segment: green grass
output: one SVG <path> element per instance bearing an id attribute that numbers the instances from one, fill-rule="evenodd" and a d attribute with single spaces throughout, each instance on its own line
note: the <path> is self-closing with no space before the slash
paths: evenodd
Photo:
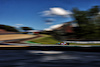
<path id="1" fill-rule="evenodd" d="M 36 38 L 32 40 L 29 41 L 34 43 L 35 41 L 35 43 L 48 44 L 55 44 L 61 42 L 59 41 L 58 41 L 51 36 L 52 35 L 47 35 L 43 34 L 42 37 Z M 74 43 L 70 43 L 70 45 L 100 45 L 100 44 L 80 44 Z"/>
<path id="2" fill-rule="evenodd" d="M 30 41 L 33 42 L 44 44 L 55 44 L 59 42 L 60 41 L 58 41 L 51 36 L 49 35 L 43 35 L 43 37 L 37 38 Z"/>

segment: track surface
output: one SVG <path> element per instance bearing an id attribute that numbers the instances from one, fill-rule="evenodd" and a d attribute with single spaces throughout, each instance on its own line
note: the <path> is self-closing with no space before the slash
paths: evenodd
<path id="1" fill-rule="evenodd" d="M 9 34 L 5 35 L 0 35 L 0 41 L 7 40 L 20 39 L 24 38 L 28 38 L 33 37 L 33 35 L 23 34 Z"/>
<path id="2" fill-rule="evenodd" d="M 0 50 L 0 66 L 3 67 L 100 67 L 100 53 L 96 52 L 86 52 L 70 51 L 42 51 L 26 50 Z"/>

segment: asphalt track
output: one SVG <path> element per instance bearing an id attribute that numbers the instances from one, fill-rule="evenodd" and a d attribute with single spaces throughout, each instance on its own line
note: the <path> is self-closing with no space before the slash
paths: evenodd
<path id="1" fill-rule="evenodd" d="M 0 67 L 100 67 L 100 53 L 98 52 L 88 52 L 72 51 L 43 51 L 37 50 L 39 51 L 35 50 L 0 50 Z"/>

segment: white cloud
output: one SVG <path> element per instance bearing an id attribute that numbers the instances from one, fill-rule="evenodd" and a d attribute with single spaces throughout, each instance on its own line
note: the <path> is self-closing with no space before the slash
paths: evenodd
<path id="1" fill-rule="evenodd" d="M 51 18 L 46 19 L 48 20 L 55 21 L 55 19 Z"/>
<path id="2" fill-rule="evenodd" d="M 54 24 L 51 22 L 47 22 L 49 23 L 45 23 L 49 25 L 50 24 Z"/>
<path id="3" fill-rule="evenodd" d="M 49 27 L 53 29 L 63 26 L 62 25 L 64 24 L 59 24 L 55 25 Z"/>
<path id="4" fill-rule="evenodd" d="M 58 25 L 53 25 L 48 28 L 47 28 L 43 30 L 48 30 L 49 31 L 62 26 L 64 24 L 56 24 Z"/>
<path id="5" fill-rule="evenodd" d="M 45 28 L 44 30 L 48 31 L 52 31 L 52 29 L 50 28 Z"/>
<path id="6" fill-rule="evenodd" d="M 56 20 L 57 19 L 49 18 L 44 21 L 46 22 L 52 22 Z"/>
<path id="7" fill-rule="evenodd" d="M 18 28 L 24 24 L 15 24 L 14 28 L 15 27 Z"/>
<path id="8" fill-rule="evenodd" d="M 22 24 L 14 24 L 17 25 L 24 25 Z"/>
<path id="9" fill-rule="evenodd" d="M 72 14 L 72 12 L 68 10 L 66 10 L 62 8 L 58 7 L 53 7 L 55 8 L 48 8 L 50 9 L 42 12 L 44 14 L 41 16 L 56 16 L 54 15 L 59 16 L 68 17 L 66 16 Z"/>
<path id="10" fill-rule="evenodd" d="M 64 15 L 68 15 L 70 13 L 68 11 L 63 9 L 64 8 L 50 8 L 51 12 L 56 15 L 60 15 L 63 16 Z"/>
<path id="11" fill-rule="evenodd" d="M 52 11 L 47 10 L 42 12 L 42 16 L 53 16 L 51 12 Z"/>

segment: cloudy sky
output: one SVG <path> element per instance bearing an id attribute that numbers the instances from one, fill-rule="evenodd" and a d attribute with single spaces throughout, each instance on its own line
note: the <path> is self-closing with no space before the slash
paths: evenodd
<path id="1" fill-rule="evenodd" d="M 73 20 L 70 16 L 71 13 L 72 15 L 72 12 L 71 11 L 73 7 L 77 7 L 81 10 L 86 10 L 92 7 L 92 6 L 99 5 L 100 5 L 100 0 L 0 0 L 0 24 L 3 24 L 15 26 L 26 26 L 33 27 L 35 29 L 41 30 L 51 27 L 55 27 L 55 25 L 58 26 L 56 25 L 60 26 L 57 24 L 61 24 L 61 23 Z"/>

